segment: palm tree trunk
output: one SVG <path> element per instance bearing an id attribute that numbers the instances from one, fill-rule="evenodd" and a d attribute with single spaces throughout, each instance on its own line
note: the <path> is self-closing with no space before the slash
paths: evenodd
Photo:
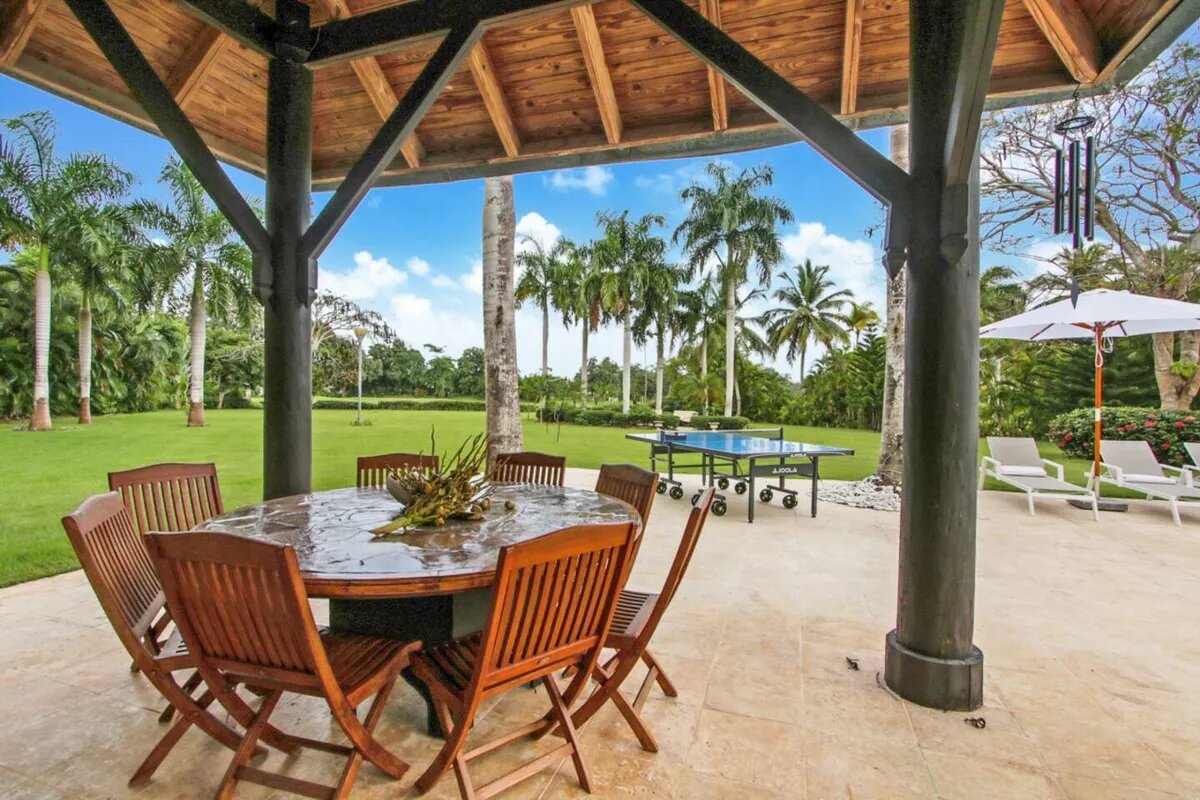
<path id="1" fill-rule="evenodd" d="M 90 407 L 92 355 L 92 313 L 89 291 L 83 290 L 78 319 L 78 360 L 80 395 L 79 414 L 79 424 L 88 425 L 92 421 Z"/>
<path id="2" fill-rule="evenodd" d="M 516 333 L 515 328 L 514 269 L 515 215 L 513 200 L 513 185 L 511 177 L 486 178 L 483 214 L 483 287 L 486 423 L 490 462 L 499 453 L 521 451 L 523 447 L 519 400 Z"/>
<path id="3" fill-rule="evenodd" d="M 581 402 L 583 407 L 587 407 L 588 403 L 588 381 L 589 359 L 588 355 L 589 335 L 589 324 L 586 320 L 581 324 L 582 332 L 582 359 L 580 375 Z"/>
<path id="4" fill-rule="evenodd" d="M 622 384 L 622 407 L 623 413 L 629 413 L 631 402 L 631 375 L 632 339 L 631 308 L 626 304 L 623 316 L 623 361 Z"/>
<path id="5" fill-rule="evenodd" d="M 656 390 L 655 413 L 660 416 L 663 412 L 663 391 L 664 369 L 665 358 L 664 355 L 664 343 L 665 335 L 660 329 L 657 341 L 656 366 Z"/>
<path id="6" fill-rule="evenodd" d="M 543 410 L 546 406 L 548 401 L 548 382 L 549 368 L 548 364 L 549 352 L 549 300 L 546 299 L 542 307 L 543 316 L 542 341 L 542 404 Z"/>
<path id="7" fill-rule="evenodd" d="M 700 364 L 703 392 L 703 407 L 701 413 L 707 416 L 709 407 L 708 386 L 708 329 L 706 324 L 702 329 Z"/>
<path id="8" fill-rule="evenodd" d="M 188 427 L 205 426 L 204 401 L 204 366 L 206 342 L 206 299 L 203 281 L 204 277 L 202 268 L 196 266 L 190 312 L 190 336 L 191 340 Z"/>
<path id="9" fill-rule="evenodd" d="M 725 364 L 725 399 L 724 416 L 732 416 L 735 378 L 736 324 L 736 284 L 731 280 L 727 280 L 726 295 Z"/>
<path id="10" fill-rule="evenodd" d="M 50 430 L 52 426 L 49 408 L 49 391 L 48 370 L 51 312 L 51 277 L 49 271 L 49 252 L 44 246 L 41 248 L 39 268 L 35 276 L 34 353 L 34 400 L 29 431 L 43 431 Z"/>
<path id="11" fill-rule="evenodd" d="M 886 334 L 885 367 L 881 421 L 881 440 L 880 453 L 875 475 L 888 484 L 899 485 L 902 475 L 903 410 L 905 308 L 906 304 L 906 273 L 902 270 L 896 277 L 886 280 Z M 893 162 L 907 170 L 908 162 L 908 127 L 902 125 L 893 127 L 890 134 L 890 157 Z"/>
<path id="12" fill-rule="evenodd" d="M 735 400 L 735 416 L 741 416 L 742 402 L 740 387 L 735 380 L 734 386 Z"/>
<path id="13" fill-rule="evenodd" d="M 802 386 L 805 377 L 806 361 L 806 347 L 802 346 L 800 349 L 800 369 L 799 381 Z"/>

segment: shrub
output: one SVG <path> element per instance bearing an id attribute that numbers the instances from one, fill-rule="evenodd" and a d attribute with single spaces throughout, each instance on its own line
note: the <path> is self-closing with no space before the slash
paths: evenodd
<path id="1" fill-rule="evenodd" d="M 741 430 L 747 428 L 751 422 L 748 418 L 739 416 L 705 416 L 697 415 L 692 418 L 691 423 L 692 427 L 698 430 L 706 430 L 710 428 L 711 424 L 716 423 L 719 430 Z"/>
<path id="2" fill-rule="evenodd" d="M 477 399 L 453 398 L 432 399 L 428 400 L 408 398 L 381 400 L 363 398 L 363 410 L 444 411 L 486 411 L 486 401 Z M 319 410 L 357 410 L 357 400 L 353 398 L 324 398 L 314 401 L 312 408 Z M 539 407 L 534 403 L 521 403 L 521 412 L 533 412 Z"/>
<path id="3" fill-rule="evenodd" d="M 655 420 L 662 423 L 662 427 L 670 429 L 674 429 L 678 428 L 681 422 L 678 416 L 669 413 L 660 416 Z"/>
<path id="4" fill-rule="evenodd" d="M 1147 441 L 1160 462 L 1180 467 L 1189 460 L 1182 443 L 1200 441 L 1200 420 L 1192 411 L 1170 411 L 1155 408 L 1115 407 L 1102 409 L 1102 435 L 1104 439 L 1116 441 Z M 1084 459 L 1093 458 L 1094 410 L 1084 408 L 1059 415 L 1050 421 L 1049 438 L 1067 455 Z"/>

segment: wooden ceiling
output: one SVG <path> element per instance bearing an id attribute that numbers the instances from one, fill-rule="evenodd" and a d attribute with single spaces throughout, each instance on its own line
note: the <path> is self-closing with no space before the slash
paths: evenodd
<path id="1" fill-rule="evenodd" d="M 607 0 L 491 26 L 463 69 L 441 93 L 380 183 L 411 183 L 633 159 L 723 152 L 791 141 L 796 138 L 624 0 Z M 771 67 L 853 127 L 870 127 L 902 120 L 907 99 L 908 3 L 904 0 L 693 0 L 692 5 Z M 112 7 L 195 126 L 221 159 L 262 174 L 265 146 L 266 56 L 243 46 L 169 0 L 111 0 Z M 1008 0 L 991 77 L 991 97 L 995 104 L 1030 102 L 1109 82 L 1124 60 L 1185 0 Z M 150 130 L 154 128 L 62 0 L 4 0 L 0 21 L 0 70 Z M 429 40 L 379 54 L 315 68 L 313 171 L 317 187 L 329 188 L 342 178 L 414 79 L 438 43 Z M 314 26 L 398 4 L 394 0 L 310 0 Z"/>

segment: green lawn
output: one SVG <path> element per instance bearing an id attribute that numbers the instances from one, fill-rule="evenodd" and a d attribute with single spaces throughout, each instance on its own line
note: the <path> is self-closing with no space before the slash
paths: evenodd
<path id="1" fill-rule="evenodd" d="M 227 508 L 258 500 L 261 489 L 261 412 L 256 410 L 208 411 L 208 428 L 186 429 L 184 412 L 172 411 L 123 416 L 97 417 L 91 427 L 80 427 L 69 419 L 56 420 L 53 432 L 33 434 L 9 428 L 0 431 L 0 587 L 74 568 L 75 560 L 58 520 L 88 495 L 105 490 L 107 471 L 166 461 L 216 461 Z M 353 427 L 354 411 L 319 411 L 314 413 L 314 490 L 352 485 L 356 455 L 427 448 L 431 429 L 436 429 L 442 449 L 482 430 L 485 416 L 480 412 L 436 411 L 372 411 L 366 415 L 372 426 Z M 619 429 L 544 424 L 528 419 L 525 424 L 525 447 L 565 455 L 570 466 L 595 467 L 606 461 L 646 462 L 646 447 L 626 440 Z M 868 431 L 822 429 L 786 426 L 786 438 L 852 447 L 856 456 L 831 459 L 821 466 L 824 477 L 853 480 L 873 472 L 878 452 L 878 434 Z M 1081 483 L 1086 461 L 1067 460 L 1068 479 Z M 1052 444 L 1041 445 L 1045 457 L 1062 458 Z"/>

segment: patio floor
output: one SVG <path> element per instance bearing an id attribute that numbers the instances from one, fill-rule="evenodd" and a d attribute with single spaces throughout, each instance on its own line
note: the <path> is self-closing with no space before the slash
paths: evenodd
<path id="1" fill-rule="evenodd" d="M 822 504 L 818 520 L 773 504 L 747 525 L 743 499 L 731 494 L 729 516 L 711 519 L 683 586 L 651 647 L 681 691 L 676 701 L 654 692 L 644 712 L 663 749 L 658 755 L 644 754 L 611 706 L 582 730 L 598 798 L 806 798 L 810 800 L 1017 800 L 1143 800 L 1200 797 L 1200 624 L 1200 513 L 1184 511 L 1185 527 L 1176 529 L 1162 504 L 1134 503 L 1128 514 L 1103 514 L 1100 523 L 1061 502 L 1046 501 L 1031 520 L 1019 495 L 986 492 L 980 502 L 976 641 L 985 653 L 985 707 L 974 714 L 934 712 L 896 699 L 879 686 L 884 636 L 894 623 L 898 515 Z M 0 590 L 0 798 L 190 798 L 211 796 L 227 764 L 229 752 L 197 732 L 189 732 L 147 787 L 129 791 L 124 781 L 164 730 L 155 719 L 163 703 L 144 679 L 129 672 L 127 659 L 80 572 Z M 412 782 L 436 751 L 435 741 L 419 732 L 424 712 L 412 690 L 401 686 L 379 726 L 379 738 L 415 767 L 402 782 L 390 782 L 371 766 L 363 766 L 354 797 L 413 797 Z M 659 496 L 631 586 L 656 589 L 672 556 L 688 505 Z M 519 690 L 501 699 L 476 726 L 479 737 L 527 721 L 545 709 L 542 692 Z M 568 761 L 502 795 L 513 798 L 584 797 Z M 314 702 L 292 699 L 272 720 L 307 735 L 332 735 L 328 714 Z M 331 781 L 336 765 L 331 757 L 309 752 L 289 761 L 272 752 L 266 767 Z M 476 764 L 481 779 L 538 745 L 511 748 Z M 428 797 L 457 798 L 454 776 L 448 775 Z M 568 482 L 590 487 L 595 472 L 571 469 Z M 270 791 L 243 784 L 239 798 L 275 797 Z M 982 731 L 965 723 L 968 715 L 987 719 Z"/>

